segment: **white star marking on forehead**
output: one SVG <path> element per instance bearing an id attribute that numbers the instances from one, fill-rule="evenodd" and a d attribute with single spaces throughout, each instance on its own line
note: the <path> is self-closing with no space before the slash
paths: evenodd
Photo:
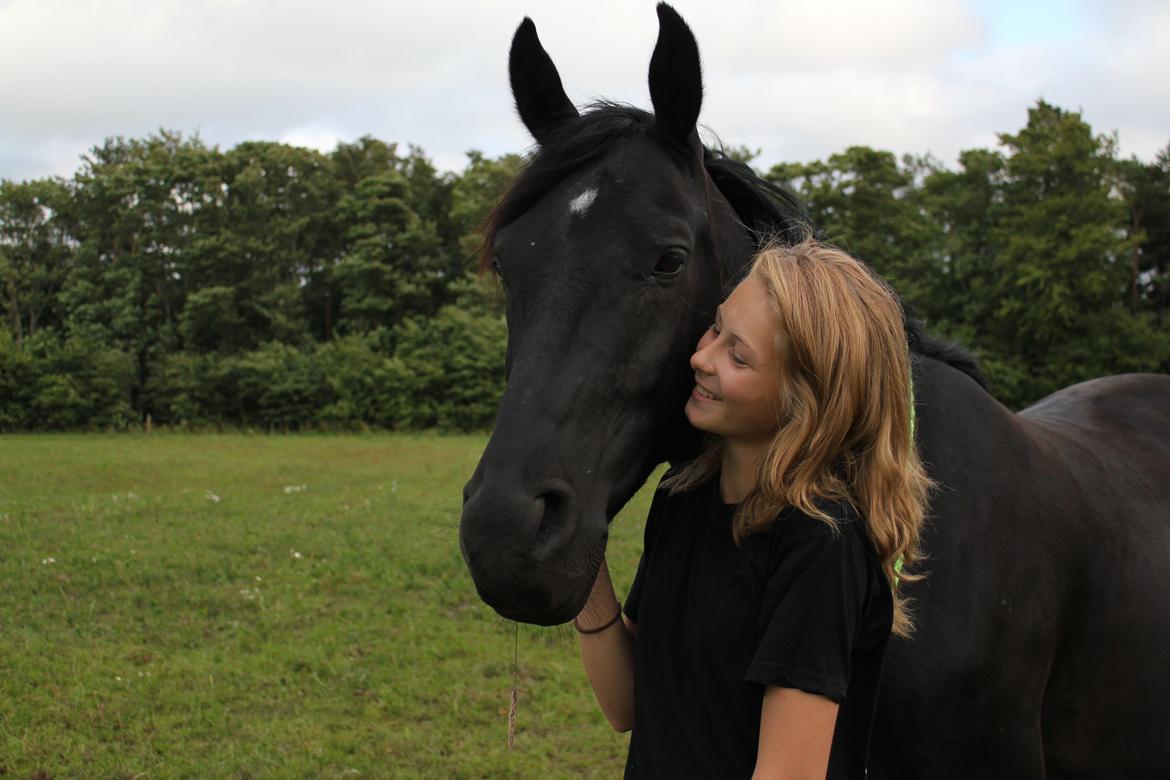
<path id="1" fill-rule="evenodd" d="M 573 213 L 579 216 L 584 216 L 587 211 L 598 195 L 598 190 L 594 187 L 588 188 L 570 202 L 569 206 L 569 210 Z"/>

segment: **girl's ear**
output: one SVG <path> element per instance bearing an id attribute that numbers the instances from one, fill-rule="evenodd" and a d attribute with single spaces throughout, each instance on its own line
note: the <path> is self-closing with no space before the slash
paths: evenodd
<path id="1" fill-rule="evenodd" d="M 535 26 L 530 18 L 525 17 L 514 35 L 509 56 L 509 72 L 512 91 L 520 117 L 537 143 L 543 143 L 554 130 L 564 122 L 580 116 L 565 92 L 555 65 L 540 43 Z"/>
<path id="2" fill-rule="evenodd" d="M 698 145 L 696 126 L 702 103 L 702 79 L 699 52 L 694 36 L 679 14 L 666 3 L 659 3 L 657 9 L 660 25 L 659 34 L 649 67 L 649 89 L 655 113 L 655 126 L 661 136 L 672 145 L 686 149 Z"/>

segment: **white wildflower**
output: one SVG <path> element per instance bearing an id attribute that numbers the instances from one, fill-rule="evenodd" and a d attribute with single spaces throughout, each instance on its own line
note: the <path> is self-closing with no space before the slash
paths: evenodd
<path id="1" fill-rule="evenodd" d="M 42 565 L 51 565 L 56 563 L 55 558 L 51 557 L 47 557 L 42 559 Z"/>
<path id="2" fill-rule="evenodd" d="M 303 484 L 299 485 L 288 485 L 283 488 L 283 492 L 286 494 L 301 492 L 307 489 L 307 484 Z"/>
<path id="3" fill-rule="evenodd" d="M 221 498 L 210 490 L 206 490 L 206 497 L 210 500 L 216 503 L 220 502 Z"/>
<path id="4" fill-rule="evenodd" d="M 299 559 L 303 558 L 302 553 L 298 551 L 290 549 L 290 553 L 291 557 L 295 559 Z"/>

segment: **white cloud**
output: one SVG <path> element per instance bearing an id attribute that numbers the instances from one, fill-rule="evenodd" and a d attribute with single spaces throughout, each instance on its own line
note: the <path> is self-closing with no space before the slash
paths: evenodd
<path id="1" fill-rule="evenodd" d="M 281 143 L 327 152 L 332 151 L 342 139 L 336 131 L 325 127 L 316 126 L 293 127 L 283 133 L 278 139 Z"/>
<path id="2" fill-rule="evenodd" d="M 763 72 L 818 71 L 855 67 L 925 66 L 946 58 L 952 51 L 977 45 L 985 38 L 984 24 L 966 3 L 956 0 L 898 0 L 891 2 L 857 2 L 853 0 L 822 0 L 816 3 L 766 2 L 739 3 L 729 7 L 707 4 L 696 10 L 693 22 L 708 60 L 717 59 L 721 66 L 744 67 Z M 705 46 L 702 31 L 707 28 L 721 28 L 721 34 Z"/>
<path id="3" fill-rule="evenodd" d="M 109 135 L 141 136 L 163 127 L 200 134 L 223 148 L 247 139 L 277 139 L 319 148 L 365 135 L 422 146 L 441 167 L 460 168 L 470 147 L 496 154 L 523 149 L 530 141 L 514 114 L 507 79 L 507 50 L 513 30 L 530 12 L 572 98 L 581 103 L 599 95 L 647 106 L 646 70 L 658 30 L 652 3 L 601 0 L 588 7 L 568 2 L 423 2 L 191 0 L 7 0 L 0 10 L 0 177 L 20 178 L 75 171 L 77 156 Z M 986 144 L 995 132 L 1018 130 L 1037 96 L 1071 109 L 1081 108 L 1099 133 L 1118 129 L 1123 151 L 1148 158 L 1169 139 L 1170 10 L 1163 2 L 1106 3 L 1094 0 L 1082 38 L 994 49 L 987 16 L 972 0 L 930 0 L 712 3 L 680 0 L 675 5 L 695 30 L 704 57 L 707 96 L 702 119 L 726 141 L 764 148 L 763 161 L 822 158 L 853 142 L 952 160 L 959 149 Z"/>

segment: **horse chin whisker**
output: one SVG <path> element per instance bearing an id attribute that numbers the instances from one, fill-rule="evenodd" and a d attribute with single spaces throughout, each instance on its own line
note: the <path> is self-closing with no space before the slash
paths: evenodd
<path id="1" fill-rule="evenodd" d="M 572 643 L 575 638 L 570 622 L 551 626 L 541 626 L 530 624 L 521 624 L 521 633 L 526 634 L 540 640 L 544 646 L 562 646 Z"/>
<path id="2" fill-rule="evenodd" d="M 506 634 L 518 630 L 520 634 L 538 640 L 543 646 L 552 647 L 569 645 L 575 643 L 575 634 L 570 621 L 552 626 L 544 626 L 516 621 L 497 615 L 498 623 Z"/>

